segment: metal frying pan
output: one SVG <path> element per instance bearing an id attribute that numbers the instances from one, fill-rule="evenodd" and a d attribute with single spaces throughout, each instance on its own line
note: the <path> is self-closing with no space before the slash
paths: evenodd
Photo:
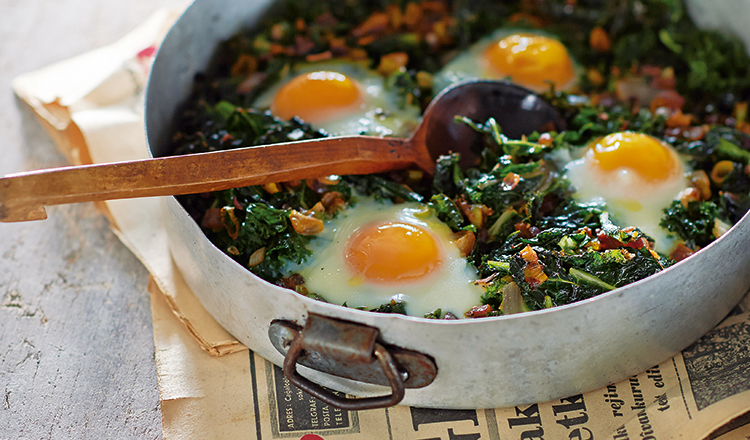
<path id="1" fill-rule="evenodd" d="M 284 365 L 286 352 L 286 373 L 315 392 L 319 384 L 357 396 L 387 396 L 363 405 L 381 406 L 395 403 L 406 388 L 402 404 L 425 407 L 482 408 L 517 405 L 559 398 L 601 387 L 642 371 L 675 355 L 717 324 L 750 288 L 750 221 L 747 215 L 721 238 L 689 258 L 648 279 L 581 302 L 544 311 L 475 320 L 440 321 L 397 315 L 365 312 L 314 301 L 261 280 L 214 247 L 174 197 L 164 198 L 164 218 L 174 259 L 188 283 L 205 307 L 227 330 L 261 356 L 278 365 Z M 272 7 L 272 0 L 240 1 L 197 0 L 182 16 L 165 39 L 155 59 L 146 96 L 146 123 L 148 140 L 153 156 L 162 156 L 171 132 L 173 114 L 190 93 L 194 74 L 205 68 L 218 42 L 255 23 Z M 359 403 L 335 401 L 343 407 L 358 408 Z M 304 364 L 336 374 L 323 373 Z"/>

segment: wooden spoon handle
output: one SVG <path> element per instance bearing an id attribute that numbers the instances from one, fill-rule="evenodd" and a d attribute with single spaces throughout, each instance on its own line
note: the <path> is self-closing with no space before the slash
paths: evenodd
<path id="1" fill-rule="evenodd" d="M 115 163 L 65 167 L 13 174 L 0 179 L 0 221 L 9 222 L 46 219 L 44 206 L 102 200 L 201 193 L 251 185 L 319 177 L 327 175 L 368 174 L 403 168 L 415 163 L 417 155 L 412 143 L 401 139 L 355 136 L 320 139 L 214 152 Z"/>

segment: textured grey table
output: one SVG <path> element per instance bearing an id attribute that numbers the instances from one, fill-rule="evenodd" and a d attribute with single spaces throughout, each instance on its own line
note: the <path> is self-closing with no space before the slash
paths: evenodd
<path id="1" fill-rule="evenodd" d="M 110 231 L 107 220 L 97 214 L 92 204 L 48 208 L 49 219 L 39 222 L 0 225 L 0 439 L 116 438 L 161 439 L 161 421 L 146 270 Z M 121 3 L 108 0 L 0 0 L 0 175 L 31 169 L 66 165 L 65 160 L 24 103 L 14 97 L 10 83 L 15 76 L 117 41 L 160 7 L 184 5 L 185 0 L 129 0 Z"/>

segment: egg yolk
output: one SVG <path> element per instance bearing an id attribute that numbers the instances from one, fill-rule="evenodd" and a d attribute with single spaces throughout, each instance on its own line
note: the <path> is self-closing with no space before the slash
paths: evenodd
<path id="1" fill-rule="evenodd" d="M 327 121 L 358 108 L 363 100 L 363 94 L 357 81 L 338 72 L 326 71 L 316 71 L 297 76 L 280 88 L 274 97 L 271 106 L 271 113 L 283 119 L 290 119 L 296 115 L 308 123 L 316 124 Z"/>
<path id="2" fill-rule="evenodd" d="M 488 47 L 483 54 L 483 58 L 495 74 L 502 77 L 510 77 L 513 82 L 532 88 L 545 89 L 549 87 L 548 82 L 554 82 L 558 87 L 563 86 L 573 79 L 575 73 L 572 61 L 565 46 L 557 40 L 545 36 L 525 34 L 515 34 L 504 38 Z"/>
<path id="3" fill-rule="evenodd" d="M 366 281 L 374 283 L 391 283 L 413 281 L 423 277 L 434 271 L 442 262 L 442 250 L 438 243 L 431 233 L 419 226 L 400 222 L 387 222 L 367 226 L 359 230 L 349 239 L 346 247 L 345 260 L 351 269 L 355 272 L 362 282 Z"/>
<path id="4" fill-rule="evenodd" d="M 677 156 L 670 146 L 651 136 L 642 133 L 626 132 L 609 134 L 593 144 L 587 153 L 591 157 L 598 168 L 604 171 L 612 171 L 622 168 L 628 168 L 646 180 L 652 182 L 664 181 L 671 178 L 681 171 L 681 165 Z"/>

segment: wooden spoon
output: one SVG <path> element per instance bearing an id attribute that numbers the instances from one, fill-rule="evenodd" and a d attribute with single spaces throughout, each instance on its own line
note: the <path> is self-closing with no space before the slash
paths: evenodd
<path id="1" fill-rule="evenodd" d="M 454 116 L 465 116 L 481 123 L 494 116 L 506 136 L 514 139 L 533 132 L 547 129 L 562 130 L 565 126 L 557 111 L 530 91 L 510 83 L 478 80 L 461 83 L 445 89 L 429 105 L 419 126 L 411 138 L 405 139 L 358 136 L 334 137 L 229 150 L 114 163 L 64 167 L 12 174 L 0 179 L 0 222 L 39 220 L 47 218 L 44 206 L 113 199 L 192 194 L 267 183 L 319 177 L 328 175 L 367 174 L 405 168 L 414 165 L 431 174 L 438 156 L 452 152 L 461 153 L 463 157 L 471 156 L 470 148 L 477 135 L 469 126 L 454 123 Z"/>

